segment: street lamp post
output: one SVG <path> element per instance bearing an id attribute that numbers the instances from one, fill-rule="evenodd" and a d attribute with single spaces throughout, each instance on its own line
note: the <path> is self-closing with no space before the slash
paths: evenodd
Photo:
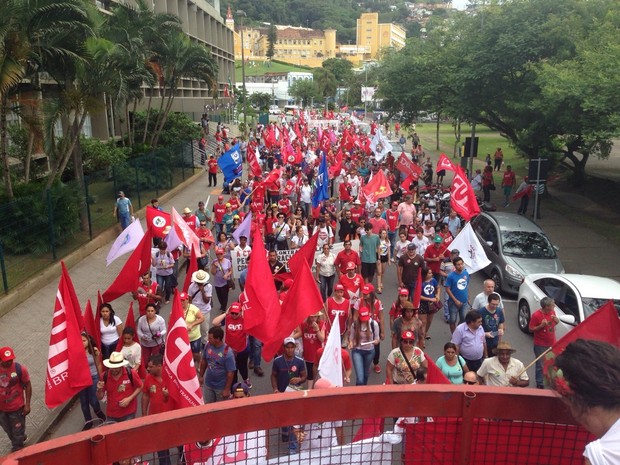
<path id="1" fill-rule="evenodd" d="M 242 69 L 242 79 L 243 101 L 243 110 L 244 114 L 243 119 L 244 125 L 244 129 L 243 133 L 245 139 L 246 138 L 248 129 L 247 124 L 247 97 L 246 82 L 245 69 L 244 46 L 244 37 L 243 18 L 247 16 L 244 10 L 237 10 L 236 14 L 240 17 L 240 25 L 241 47 Z"/>

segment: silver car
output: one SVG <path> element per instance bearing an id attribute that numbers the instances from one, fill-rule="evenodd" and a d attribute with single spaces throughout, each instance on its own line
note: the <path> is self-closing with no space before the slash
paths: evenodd
<path id="1" fill-rule="evenodd" d="M 555 311 L 560 321 L 555 330 L 557 340 L 603 305 L 609 300 L 613 301 L 616 308 L 620 311 L 620 283 L 612 279 L 595 276 L 576 274 L 563 274 L 541 273 L 527 276 L 521 286 L 518 295 L 518 326 L 524 333 L 529 333 L 529 324 L 532 313 L 540 308 L 540 300 L 544 297 L 554 298 L 556 304 Z"/>
<path id="2" fill-rule="evenodd" d="M 484 269 L 485 273 L 496 282 L 496 289 L 516 295 L 524 278 L 533 273 L 564 273 L 564 269 L 556 253 L 556 249 L 540 227 L 534 222 L 523 216 L 511 213 L 499 212 L 483 212 L 471 221 L 472 226 L 480 241 L 491 264 Z"/>

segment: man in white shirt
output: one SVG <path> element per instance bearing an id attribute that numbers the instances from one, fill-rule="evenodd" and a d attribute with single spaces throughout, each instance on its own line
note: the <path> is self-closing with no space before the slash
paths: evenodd
<path id="1" fill-rule="evenodd" d="M 490 386 L 507 387 L 527 387 L 529 384 L 529 378 L 522 362 L 511 357 L 512 353 L 517 351 L 511 347 L 510 343 L 503 341 L 493 350 L 496 356 L 484 360 L 481 367 L 476 372 L 481 384 L 485 384 Z"/>
<path id="2" fill-rule="evenodd" d="M 488 301 L 488 297 L 491 293 L 495 292 L 495 282 L 491 279 L 486 279 L 483 283 L 483 291 L 476 296 L 472 303 L 472 310 L 480 310 L 487 305 Z M 503 302 L 500 295 L 500 302 L 498 308 L 503 309 Z M 499 293 L 497 293 L 499 297 Z"/>

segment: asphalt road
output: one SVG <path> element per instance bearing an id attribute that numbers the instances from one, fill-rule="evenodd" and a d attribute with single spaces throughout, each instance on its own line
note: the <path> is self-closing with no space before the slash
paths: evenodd
<path id="1" fill-rule="evenodd" d="M 526 365 L 533 360 L 532 337 L 522 333 L 517 327 L 517 307 L 514 297 L 506 296 L 504 300 L 506 316 L 506 331 L 505 340 L 509 341 L 517 350 L 514 356 Z M 426 353 L 435 360 L 443 354 L 443 345 L 450 340 L 450 329 L 443 319 L 441 310 L 435 317 L 430 330 L 431 340 L 427 342 Z M 77 401 L 72 409 L 68 412 L 51 433 L 50 438 L 58 437 L 77 432 L 82 429 L 84 422 L 79 403 Z M 391 265 L 386 272 L 388 278 L 385 283 L 383 294 L 379 295 L 385 309 L 384 314 L 386 325 L 389 325 L 388 311 L 397 294 L 396 271 L 395 265 Z M 262 378 L 251 373 L 251 379 L 253 384 L 252 395 L 268 394 L 272 393 L 270 381 L 271 364 L 262 363 L 266 374 Z M 385 379 L 385 363 L 391 347 L 390 338 L 388 334 L 381 344 L 381 352 L 382 372 L 377 374 L 371 369 L 370 380 L 369 384 L 375 385 L 382 384 Z M 482 272 L 473 274 L 470 286 L 470 297 L 471 301 L 482 289 L 482 281 L 486 278 Z M 530 386 L 535 386 L 534 377 L 534 368 L 529 368 L 528 373 L 530 380 Z M 167 321 L 169 316 L 170 304 L 162 308 L 162 315 Z M 354 372 L 351 383 L 355 383 Z M 234 296 L 238 295 L 239 290 L 236 290 Z"/>

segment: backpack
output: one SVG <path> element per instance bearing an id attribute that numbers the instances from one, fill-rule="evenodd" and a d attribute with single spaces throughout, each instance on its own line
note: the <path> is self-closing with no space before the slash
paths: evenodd
<path id="1" fill-rule="evenodd" d="M 134 382 L 133 378 L 132 369 L 127 366 L 123 367 L 125 368 L 127 375 L 132 387 L 134 387 Z M 103 378 L 104 384 L 107 384 L 107 382 L 109 370 L 104 372 Z"/>
<path id="2" fill-rule="evenodd" d="M 26 386 L 25 385 L 23 381 L 23 370 L 21 364 L 15 362 L 15 369 L 17 376 L 19 382 L 22 387 L 22 388 Z"/>

